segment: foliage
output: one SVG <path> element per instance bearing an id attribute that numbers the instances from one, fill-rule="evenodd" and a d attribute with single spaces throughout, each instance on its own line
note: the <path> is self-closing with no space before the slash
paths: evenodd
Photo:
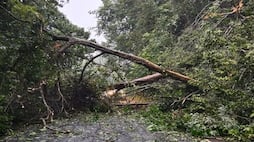
<path id="1" fill-rule="evenodd" d="M 254 4 L 253 0 L 197 0 L 193 1 L 187 0 L 180 1 L 176 0 L 148 0 L 144 1 L 138 0 L 103 0 L 103 6 L 96 13 L 98 20 L 98 27 L 100 32 L 105 34 L 109 42 L 104 44 L 110 45 L 119 50 L 138 55 L 154 62 L 164 67 L 186 74 L 194 79 L 186 84 L 169 79 L 160 81 L 161 85 L 150 90 L 150 94 L 156 94 L 161 102 L 160 106 L 154 106 L 142 115 L 149 118 L 150 124 L 149 129 L 154 130 L 168 129 L 173 130 L 178 130 L 190 133 L 195 136 L 219 136 L 228 137 L 238 141 L 253 141 L 254 91 L 253 85 L 254 73 L 254 27 L 253 12 Z M 37 119 L 47 116 L 48 109 L 60 114 L 67 105 L 70 110 L 84 106 L 84 110 L 105 111 L 108 107 L 98 103 L 97 90 L 104 88 L 110 83 L 122 81 L 151 73 L 151 71 L 125 61 L 105 56 L 101 59 L 103 63 L 97 62 L 95 66 L 86 68 L 83 82 L 78 83 L 77 79 L 80 78 L 81 66 L 92 56 L 94 51 L 77 46 L 73 46 L 64 54 L 57 54 L 57 49 L 66 43 L 52 41 L 51 34 L 71 36 L 88 39 L 89 33 L 78 27 L 71 24 L 57 9 L 65 1 L 51 0 L 36 1 L 32 0 L 2 0 L 0 4 L 0 87 L 0 133 L 2 134 L 10 128 L 12 123 Z"/>
<path id="2" fill-rule="evenodd" d="M 188 1 L 166 1 L 160 0 L 148 1 L 139 5 L 132 1 L 115 1 L 105 0 L 103 7 L 99 9 L 97 15 L 99 19 L 98 27 L 104 32 L 111 43 L 115 43 L 116 47 L 121 50 L 137 54 L 165 67 L 184 73 L 196 80 L 189 82 L 192 85 L 182 85 L 181 83 L 169 81 L 161 81 L 162 85 L 158 87 L 156 93 L 163 98 L 164 103 L 159 110 L 153 108 L 145 115 L 153 122 L 152 129 L 160 129 L 160 127 L 167 127 L 168 129 L 181 130 L 185 131 L 197 136 L 221 136 L 232 137 L 236 140 L 241 141 L 249 141 L 253 140 L 253 113 L 254 109 L 253 88 L 253 49 L 253 30 L 253 8 L 254 4 L 252 0 L 242 0 Z M 134 70 L 128 72 L 127 77 L 133 77 L 147 74 L 150 72 L 133 65 Z M 180 111 L 182 116 L 177 119 L 173 119 L 173 112 Z M 134 10 L 137 16 L 132 16 Z M 160 110 L 169 112 L 160 112 Z M 149 17 L 145 16 L 149 13 Z M 122 25 L 127 25 L 122 28 Z"/>
<path id="3" fill-rule="evenodd" d="M 43 101 L 39 88 L 42 81 L 46 81 L 46 86 L 44 94 L 48 104 L 54 111 L 55 115 L 65 112 L 61 109 L 63 105 L 70 110 L 72 106 L 71 96 L 74 92 L 75 82 L 80 74 L 80 66 L 85 58 L 85 54 L 93 52 L 92 50 L 86 50 L 75 45 L 69 52 L 63 55 L 57 55 L 56 52 L 64 43 L 52 41 L 50 34 L 73 36 L 86 39 L 89 39 L 89 33 L 71 23 L 63 14 L 58 11 L 58 6 L 59 6 L 68 1 L 52 0 L 48 1 L 48 0 L 37 1 L 29 0 L 2 0 L 0 4 L 0 83 L 0 135 L 4 134 L 7 130 L 12 128 L 18 123 L 25 121 L 29 122 L 46 116 L 47 110 Z M 63 93 L 64 97 L 60 97 Z M 59 83 L 60 88 L 57 87 Z M 90 94 L 91 96 L 95 94 Z"/>
<path id="4" fill-rule="evenodd" d="M 5 113 L 3 105 L 5 103 L 3 102 L 4 100 L 3 96 L 0 96 L 1 97 L 0 100 L 0 134 L 6 133 L 4 132 L 9 129 L 10 129 L 10 125 L 11 117 L 7 114 Z"/>
<path id="5" fill-rule="evenodd" d="M 221 107 L 219 108 L 221 112 L 217 115 L 210 115 L 203 113 L 189 113 L 189 110 L 184 109 L 180 109 L 169 112 L 162 112 L 158 106 L 151 106 L 148 111 L 143 111 L 141 114 L 145 119 L 148 124 L 148 129 L 152 131 L 157 131 L 166 130 L 171 131 L 175 130 L 178 131 L 187 132 L 195 136 L 216 137 L 221 136 L 230 141 L 235 141 L 233 140 L 242 141 L 249 141 L 253 139 L 253 122 L 250 126 L 243 125 L 239 125 L 237 121 L 231 118 L 231 116 L 225 113 L 225 108 Z"/>

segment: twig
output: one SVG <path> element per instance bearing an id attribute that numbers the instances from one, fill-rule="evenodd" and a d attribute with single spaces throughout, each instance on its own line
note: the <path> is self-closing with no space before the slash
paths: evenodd
<path id="1" fill-rule="evenodd" d="M 151 88 L 155 88 L 157 85 L 158 84 L 152 85 L 154 84 L 146 84 L 148 85 L 144 85 L 136 88 L 125 93 L 127 97 L 128 96 L 132 96 L 132 94 L 136 94 L 137 93 L 142 92 Z"/>
<path id="2" fill-rule="evenodd" d="M 209 3 L 204 7 L 203 8 L 198 14 L 195 18 L 194 22 L 190 25 L 194 26 L 198 25 L 197 24 L 200 20 L 200 18 L 201 20 L 203 16 L 200 15 L 205 11 L 206 8 L 212 4 L 212 2 L 211 2 Z"/>
<path id="3" fill-rule="evenodd" d="M 201 90 L 196 90 L 198 91 L 195 91 L 189 94 L 183 98 L 175 100 L 170 104 L 170 106 L 174 106 L 177 102 L 177 104 L 181 103 L 183 105 L 189 97 L 190 97 L 200 91 Z"/>
<path id="4" fill-rule="evenodd" d="M 196 91 L 191 93 L 182 99 L 182 106 L 184 104 L 187 99 L 196 93 L 200 91 L 198 90 Z"/>
<path id="5" fill-rule="evenodd" d="M 113 104 L 116 106 L 146 106 L 152 104 L 150 103 L 129 103 L 125 104 Z"/>
<path id="6" fill-rule="evenodd" d="M 225 38 L 227 36 L 228 36 L 233 29 L 232 26 L 229 26 L 224 33 Z"/>
<path id="7" fill-rule="evenodd" d="M 242 78 L 247 69 L 245 67 L 242 72 L 241 72 L 239 77 L 237 81 L 235 81 L 234 85 L 233 83 L 232 89 L 234 89 L 236 85 L 237 82 L 241 81 Z"/>
<path id="8" fill-rule="evenodd" d="M 213 29 L 217 28 L 222 22 L 224 20 L 228 17 L 231 13 L 230 14 L 224 15 L 225 16 L 216 23 L 215 24 L 212 28 Z"/>

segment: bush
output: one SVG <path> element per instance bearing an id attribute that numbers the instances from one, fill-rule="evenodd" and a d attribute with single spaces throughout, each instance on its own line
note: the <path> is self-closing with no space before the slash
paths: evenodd
<path id="1" fill-rule="evenodd" d="M 6 113 L 4 111 L 4 102 L 3 104 L 4 100 L 4 97 L 0 95 L 0 136 L 5 134 L 11 127 L 11 120 L 12 120 L 10 116 Z"/>

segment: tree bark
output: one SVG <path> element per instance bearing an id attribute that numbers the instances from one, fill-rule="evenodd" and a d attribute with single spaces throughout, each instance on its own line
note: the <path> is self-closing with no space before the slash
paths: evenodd
<path id="1" fill-rule="evenodd" d="M 116 84 L 113 85 L 108 88 L 119 90 L 129 87 L 137 85 L 141 85 L 145 84 L 152 83 L 159 80 L 160 79 L 165 77 L 160 73 L 153 73 L 155 74 L 145 76 L 140 78 L 138 78 L 128 82 L 124 82 Z"/>
<path id="2" fill-rule="evenodd" d="M 169 76 L 173 78 L 174 79 L 186 82 L 193 79 L 187 76 L 171 70 L 163 68 L 156 64 L 150 61 L 138 56 L 132 55 L 134 54 L 129 54 L 119 51 L 111 49 L 108 48 L 97 44 L 93 42 L 87 40 L 70 37 L 60 36 L 52 36 L 53 40 L 58 40 L 65 41 L 69 42 L 66 45 L 59 49 L 58 53 L 62 53 L 67 49 L 73 45 L 77 44 L 82 45 L 93 48 L 97 50 L 101 51 L 105 53 L 113 55 L 129 60 L 133 62 L 141 65 L 153 71 L 160 73 L 164 76 Z"/>

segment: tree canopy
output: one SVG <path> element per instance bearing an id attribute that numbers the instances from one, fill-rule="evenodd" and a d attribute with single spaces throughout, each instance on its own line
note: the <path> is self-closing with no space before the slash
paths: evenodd
<path id="1" fill-rule="evenodd" d="M 110 42 L 115 44 L 116 48 L 123 51 L 130 51 L 164 66 L 184 73 L 196 80 L 193 85 L 199 87 L 199 91 L 191 89 L 187 86 L 177 85 L 170 83 L 164 81 L 163 86 L 157 87 L 158 93 L 169 97 L 165 100 L 165 105 L 162 106 L 163 110 L 178 110 L 174 107 L 179 107 L 184 113 L 179 117 L 187 117 L 169 125 L 171 129 L 180 127 L 194 135 L 228 135 L 235 136 L 244 141 L 253 138 L 253 108 L 254 104 L 253 95 L 253 42 L 253 7 L 253 1 L 249 0 L 234 0 L 206 1 L 202 0 L 192 1 L 188 0 L 184 1 L 177 1 L 149 0 L 144 2 L 132 0 L 125 1 L 125 0 L 114 1 L 110 0 L 103 0 L 104 6 L 97 11 L 98 20 L 98 28 L 105 33 Z M 129 76 L 136 76 L 149 73 L 134 65 L 134 71 L 129 71 Z M 186 99 L 191 102 L 186 108 L 185 103 Z M 219 123 L 215 124 L 213 121 L 222 121 L 223 124 Z M 207 123 L 210 119 L 214 125 Z M 173 119 L 170 123 L 177 120 Z M 166 124 L 165 120 L 162 125 Z"/>
<path id="2" fill-rule="evenodd" d="M 98 31 L 106 36 L 108 42 L 100 45 L 89 39 L 89 32 L 72 24 L 57 8 L 69 1 L 47 0 L 36 1 L 32 0 L 2 0 L 0 4 L 0 110 L 0 133 L 3 134 L 12 128 L 12 124 L 22 121 L 30 121 L 42 118 L 43 122 L 48 121 L 55 114 L 65 114 L 81 107 L 87 109 L 103 109 L 97 93 L 111 85 L 119 88 L 134 87 L 148 82 L 152 84 L 145 89 L 144 93 L 155 97 L 158 102 L 157 106 L 152 107 L 142 115 L 148 118 L 152 130 L 159 130 L 163 129 L 187 132 L 195 136 L 216 136 L 229 137 L 229 140 L 250 141 L 254 140 L 254 124 L 253 120 L 254 114 L 254 25 L 254 0 L 154 0 L 102 0 L 103 4 L 95 13 L 98 20 Z M 100 62 L 93 61 L 98 57 L 102 57 Z M 118 57 L 112 57 L 106 54 L 116 55 Z M 96 50 L 101 52 L 94 56 Z"/>
<path id="3" fill-rule="evenodd" d="M 57 34 L 62 34 L 70 36 L 74 35 L 78 37 L 86 39 L 89 37 L 89 33 L 78 27 L 70 23 L 70 21 L 66 19 L 64 15 L 58 11 L 57 7 L 61 5 L 63 1 L 61 2 L 53 0 L 49 1 L 40 1 L 26 0 L 22 1 L 16 0 L 5 0 L 0 2 L 0 11 L 1 15 L 0 24 L 0 69 L 0 87 L 0 131 L 1 133 L 7 129 L 5 128 L 10 126 L 9 120 L 17 121 L 29 118 L 29 115 L 36 115 L 44 111 L 38 105 L 42 105 L 40 95 L 30 95 L 33 88 L 38 86 L 43 79 L 52 85 L 63 75 L 71 68 L 77 68 L 80 63 L 81 58 L 71 55 L 77 53 L 81 54 L 87 52 L 83 49 L 73 49 L 71 53 L 64 56 L 58 56 L 55 51 L 58 50 L 57 47 L 63 43 L 55 43 L 44 31 L 45 29 L 49 32 Z M 37 113 L 34 114 L 25 114 L 32 111 Z M 34 119 L 39 116 L 34 116 Z"/>

